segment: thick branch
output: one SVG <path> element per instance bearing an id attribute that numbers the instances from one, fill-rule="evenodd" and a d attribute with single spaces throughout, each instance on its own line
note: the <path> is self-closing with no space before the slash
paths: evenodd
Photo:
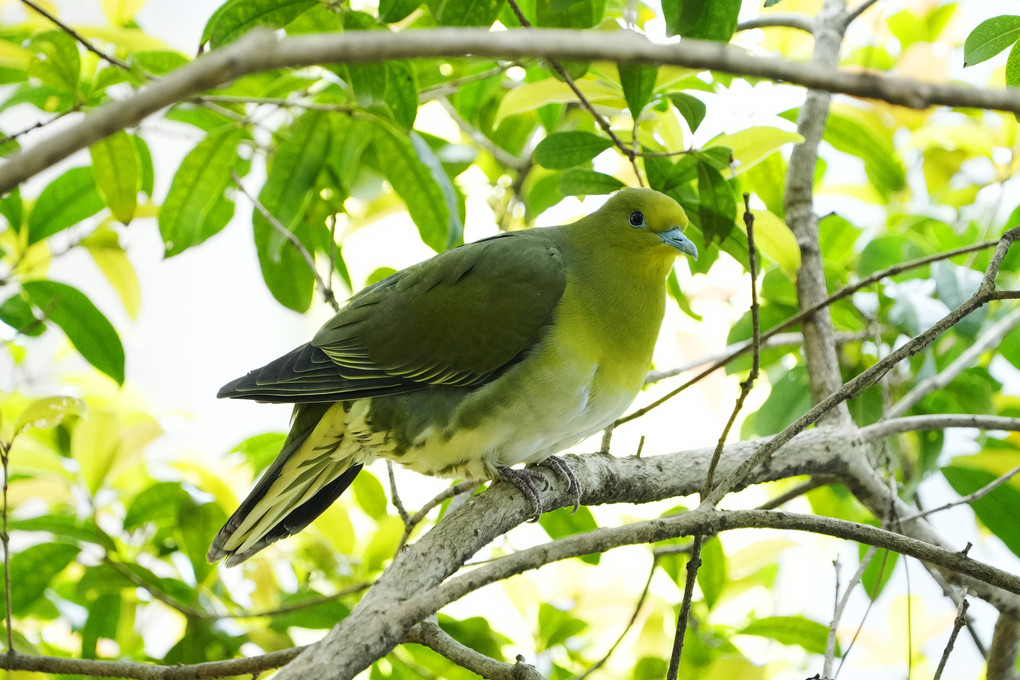
<path id="1" fill-rule="evenodd" d="M 754 54 L 721 43 L 689 40 L 664 45 L 654 43 L 633 32 L 577 31 L 550 29 L 522 29 L 495 33 L 485 29 L 442 28 L 434 30 L 402 31 L 397 40 L 391 31 L 370 31 L 298 36 L 279 39 L 269 31 L 254 31 L 224 49 L 210 52 L 159 81 L 147 85 L 133 95 L 93 110 L 82 121 L 13 156 L 0 169 L 0 194 L 5 193 L 51 165 L 117 131 L 136 124 L 164 107 L 203 93 L 242 75 L 274 69 L 329 63 L 374 62 L 393 59 L 471 55 L 482 57 L 513 58 L 537 57 L 678 65 L 787 82 L 830 92 L 839 92 L 914 108 L 942 105 L 1020 112 L 1020 91 L 996 90 L 954 85 L 925 83 L 912 79 L 851 72 Z"/>
<path id="2" fill-rule="evenodd" d="M 1020 643 L 1020 619 L 1015 615 L 1004 612 L 999 615 L 994 631 L 991 646 L 989 650 L 986 672 L 986 680 L 1013 680 L 1017 677 L 1015 671 Z"/>
<path id="3" fill-rule="evenodd" d="M 798 131 L 805 139 L 793 148 L 788 167 L 784 200 L 786 220 L 797 240 L 802 258 L 796 281 L 798 305 L 801 310 L 814 307 L 827 298 L 825 274 L 819 242 L 818 218 L 814 211 L 813 186 L 818 148 L 825 130 L 831 96 L 827 91 L 813 89 L 808 92 L 798 117 Z M 806 316 L 802 324 L 804 339 L 804 355 L 810 378 L 810 390 L 814 403 L 820 402 L 842 385 L 836 348 L 835 336 L 828 307 Z M 843 37 L 845 0 L 826 0 L 814 24 L 815 43 L 811 63 L 831 68 L 836 68 Z M 830 410 L 820 415 L 818 424 L 850 428 L 852 423 L 846 403 L 838 403 Z"/>

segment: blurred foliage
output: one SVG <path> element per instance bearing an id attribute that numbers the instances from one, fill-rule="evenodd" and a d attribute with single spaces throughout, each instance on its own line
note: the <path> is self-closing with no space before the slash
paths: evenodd
<path id="1" fill-rule="evenodd" d="M 189 664 L 290 647 L 342 619 L 393 556 L 403 531 L 378 480 L 364 471 L 350 492 L 288 546 L 286 561 L 261 553 L 229 581 L 204 560 L 208 543 L 244 488 L 193 461 L 157 464 L 145 455 L 163 428 L 126 383 L 122 333 L 64 271 L 60 258 L 73 251 L 89 255 L 133 320 L 141 308 L 138 277 L 123 245 L 128 229 L 159 229 L 166 257 L 183 256 L 224 229 L 250 223 L 265 285 L 280 304 L 302 313 L 313 305 L 315 276 L 295 243 L 349 286 L 372 282 L 350 281 L 333 223 L 339 213 L 361 228 L 396 210 L 405 210 L 426 245 L 439 252 L 462 243 L 466 209 L 463 176 L 482 177 L 502 229 L 523 228 L 567 197 L 608 193 L 639 179 L 683 203 L 703 257 L 691 265 L 696 275 L 734 259 L 746 267 L 748 242 L 738 211 L 740 193 L 752 194 L 758 247 L 765 258 L 761 283 L 763 331 L 795 314 L 799 248 L 784 220 L 783 194 L 796 107 L 733 130 L 721 128 L 721 96 L 752 92 L 757 83 L 725 74 L 663 66 L 571 62 L 564 66 L 627 148 L 650 152 L 632 165 L 545 61 L 449 58 L 273 71 L 246 76 L 163 112 L 163 121 L 196 140 L 173 170 L 150 152 L 145 128 L 115 132 L 45 179 L 44 187 L 0 196 L 0 317 L 5 365 L 15 368 L 61 333 L 95 371 L 55 389 L 3 376 L 0 445 L 8 453 L 11 602 L 18 652 Z M 821 245 L 830 290 L 907 261 L 991 239 L 1020 220 L 1015 179 L 1020 153 L 1013 116 L 969 109 L 905 110 L 874 102 L 838 100 L 829 115 L 815 181 L 818 197 L 833 207 L 820 221 Z M 35 20 L 0 27 L 0 122 L 5 156 L 20 144 L 4 112 L 29 110 L 41 121 L 80 115 L 193 61 L 146 35 L 134 20 L 140 2 L 103 2 L 110 25 L 90 33 L 101 48 L 127 61 L 128 71 L 95 56 L 67 34 Z M 736 551 L 724 537 L 706 542 L 682 671 L 694 677 L 762 678 L 803 667 L 824 650 L 826 626 L 809 618 L 748 605 L 741 599 L 773 587 L 790 542 L 767 541 Z M 635 604 L 625 593 L 585 600 L 579 589 L 550 602 L 513 579 L 504 588 L 533 633 L 533 642 L 509 637 L 516 629 L 495 618 L 439 616 L 445 630 L 471 648 L 506 661 L 530 645 L 549 678 L 568 678 L 599 660 Z M 832 307 L 844 378 L 855 375 L 973 293 L 990 256 L 985 249 L 885 278 Z M 207 20 L 202 48 L 215 51 L 262 25 L 291 34 L 374 30 L 394 32 L 446 26 L 520 26 L 505 0 L 388 0 L 353 5 L 305 0 L 228 0 Z M 740 1 L 664 3 L 664 11 L 614 0 L 522 0 L 519 7 L 533 26 L 622 29 L 729 42 L 735 34 Z M 955 48 L 956 4 L 915 3 L 874 23 L 881 35 L 843 50 L 845 65 L 911 76 L 924 60 L 927 80 L 949 80 L 936 55 Z M 1019 438 L 979 434 L 974 455 L 945 450 L 941 432 L 898 436 L 889 442 L 888 468 L 908 499 L 925 479 L 942 477 L 962 496 L 978 489 L 1016 465 Z M 978 311 L 849 406 L 859 426 L 879 421 L 887 405 L 948 366 L 1009 309 L 994 305 Z M 1017 416 L 1020 402 L 1003 395 L 992 364 L 1020 368 L 1020 328 L 973 366 L 911 408 L 910 414 L 973 413 Z M 810 406 L 807 369 L 796 345 L 763 351 L 764 404 L 744 420 L 743 437 L 773 435 Z M 663 676 L 674 605 L 652 595 L 618 653 L 634 679 Z M 1001 80 L 1017 86 L 1020 17 L 999 15 L 974 26 L 961 49 L 969 66 L 1012 48 Z M 372 667 L 370 678 L 475 677 L 426 648 L 406 644 Z M 973 504 L 978 522 L 1020 556 L 1020 534 L 1013 512 L 1020 500 L 1020 482 L 1011 481 Z M 815 488 L 807 498 L 817 514 L 874 523 L 844 487 Z M 284 435 L 269 432 L 238 443 L 232 458 L 252 478 L 275 456 Z M 584 509 L 546 513 L 538 525 L 553 539 L 597 528 L 596 516 Z M 653 574 L 682 583 L 686 558 L 679 540 L 652 561 Z M 879 550 L 864 576 L 865 591 L 877 598 L 898 557 Z M 785 28 L 766 31 L 760 45 L 776 54 L 800 55 L 800 34 Z M 462 132 L 448 139 L 415 127 L 423 115 L 435 116 L 438 100 Z M 563 565 L 575 585 L 596 578 L 602 556 L 595 553 Z M 803 652 L 768 662 L 747 639 L 762 638 Z M 238 199 L 237 181 L 251 187 L 272 220 Z M 1005 261 L 1000 283 L 1015 284 L 1020 255 Z M 731 343 L 751 337 L 747 314 L 732 326 Z M 691 307 L 673 276 L 669 293 L 685 311 Z M 750 362 L 742 357 L 728 370 L 744 374 Z"/>

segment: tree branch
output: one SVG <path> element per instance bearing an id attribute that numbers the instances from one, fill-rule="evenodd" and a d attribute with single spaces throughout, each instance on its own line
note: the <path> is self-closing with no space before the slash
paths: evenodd
<path id="1" fill-rule="evenodd" d="M 988 661 L 986 671 L 986 680 L 1015 680 L 1016 676 L 1015 670 L 1020 642 L 1020 618 L 1014 613 L 1001 612 L 996 623 L 991 644 L 988 655 Z"/>
<path id="2" fill-rule="evenodd" d="M 964 596 L 961 600 L 958 608 L 957 615 L 954 620 L 954 626 L 935 673 L 932 680 L 940 680 L 944 671 L 945 665 L 954 647 L 957 636 L 966 623 L 967 619 L 966 614 L 969 605 L 964 592 Z"/>
<path id="3" fill-rule="evenodd" d="M 39 5 L 31 0 L 21 0 L 22 3 L 52 23 L 80 44 L 87 50 L 98 56 L 101 59 L 119 68 L 132 72 L 132 68 L 128 64 L 113 56 L 107 54 L 97 48 L 89 41 L 76 31 Z"/>
<path id="4" fill-rule="evenodd" d="M 94 677 L 130 678 L 136 680 L 208 680 L 243 675 L 256 675 L 264 671 L 282 667 L 298 655 L 306 647 L 296 647 L 259 656 L 189 665 L 162 666 L 133 662 L 95 660 L 15 654 L 11 653 L 0 655 L 0 670 L 23 671 L 67 675 L 84 675 Z"/>
<path id="5" fill-rule="evenodd" d="M 282 68 L 332 63 L 378 62 L 382 60 L 465 55 L 512 58 L 536 57 L 676 65 L 775 80 L 826 91 L 874 99 L 918 109 L 935 105 L 982 108 L 1020 113 L 1020 92 L 1014 89 L 1001 90 L 922 82 L 912 79 L 853 72 L 759 55 L 720 43 L 687 39 L 666 45 L 656 44 L 634 32 L 577 31 L 553 29 L 523 29 L 500 32 L 471 28 L 446 28 L 402 32 L 397 40 L 389 31 L 362 31 L 277 38 L 270 30 L 255 30 L 225 48 L 211 52 L 129 96 L 94 109 L 78 123 L 52 135 L 35 146 L 9 156 L 0 169 L 0 195 L 66 157 L 123 128 L 134 125 L 163 108 L 216 87 L 245 74 Z"/>
<path id="6" fill-rule="evenodd" d="M 512 664 L 498 661 L 479 653 L 456 640 L 444 631 L 432 617 L 410 628 L 403 642 L 420 644 L 433 650 L 458 665 L 473 672 L 487 680 L 544 680 L 534 667 L 524 662 L 523 656 L 518 655 L 516 663 Z"/>

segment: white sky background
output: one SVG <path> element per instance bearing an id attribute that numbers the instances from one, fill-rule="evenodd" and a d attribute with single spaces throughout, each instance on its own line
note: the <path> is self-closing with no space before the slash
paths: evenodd
<path id="1" fill-rule="evenodd" d="M 262 281 L 250 231 L 251 206 L 238 194 L 234 221 L 226 230 L 183 255 L 166 261 L 154 219 L 136 220 L 122 237 L 141 280 L 142 301 L 140 317 L 132 323 L 88 256 L 73 254 L 54 263 L 52 276 L 84 289 L 119 328 L 127 356 L 127 389 L 135 391 L 168 431 L 148 452 L 152 460 L 208 462 L 252 434 L 287 429 L 289 408 L 214 399 L 219 386 L 307 341 L 332 310 L 318 301 L 307 316 L 289 312 L 274 301 Z M 748 305 L 747 283 L 736 263 L 718 265 L 712 277 L 691 277 L 683 262 L 677 267 L 682 286 L 706 321 L 697 323 L 670 306 L 656 358 L 658 367 L 672 366 L 722 349 L 729 327 Z M 646 435 L 645 456 L 713 444 L 738 392 L 737 381 L 717 374 L 659 411 L 655 418 L 621 428 L 613 438 L 617 455 L 632 455 L 640 435 Z M 856 565 L 857 545 L 801 534 L 798 549 L 786 553 L 777 592 L 750 595 L 761 613 L 803 614 L 826 623 L 831 616 L 834 571 L 831 562 L 839 555 L 845 584 Z M 379 265 L 400 268 L 430 255 L 409 219 L 399 215 L 348 236 L 344 243 L 345 259 L 357 285 Z M 903 636 L 883 633 L 896 595 L 907 592 L 902 559 L 883 598 L 867 620 L 862 647 L 854 650 L 840 678 L 903 678 Z M 755 124 L 778 124 L 772 115 L 788 108 L 793 88 L 765 83 L 709 99 L 709 114 L 697 142 Z M 219 3 L 202 0 L 149 0 L 136 18 L 142 29 L 184 53 L 194 54 L 205 21 Z M 636 601 L 648 559 L 640 550 L 620 550 L 606 556 L 586 587 L 614 591 L 613 601 Z M 158 163 L 156 197 L 165 197 L 173 168 L 201 136 L 186 126 L 155 120 L 142 125 Z M 937 621 L 941 628 L 924 650 L 935 665 L 950 628 L 953 608 L 916 562 L 910 563 L 911 591 L 926 600 L 914 613 L 915 628 Z M 937 516 L 943 537 L 976 544 L 970 555 L 1017 572 L 1018 560 L 996 540 L 977 535 L 970 510 L 963 508 Z M 475 240 L 495 231 L 482 186 L 465 186 L 470 201 L 465 240 Z M 1020 13 L 1020 2 L 961 3 L 955 24 L 968 30 L 984 19 L 1002 13 Z M 403 501 L 412 508 L 442 489 L 446 483 L 405 472 L 398 477 Z M 964 632 L 944 677 L 975 678 L 980 661 Z M 73 23 L 103 23 L 98 1 L 67 0 L 58 3 L 62 18 Z M 562 600 L 572 586 L 561 583 L 559 566 L 544 568 L 539 592 L 527 592 L 533 602 Z M 573 220 L 601 201 L 595 198 L 582 207 L 572 199 L 542 217 L 540 225 Z M 727 553 L 780 537 L 778 533 L 744 531 L 726 534 Z M 490 610 L 497 589 L 491 588 L 447 609 L 455 615 Z M 991 639 L 992 609 L 975 600 L 971 609 L 986 644 Z M 542 540 L 542 530 L 528 525 L 505 539 L 508 549 Z M 956 495 L 938 478 L 923 487 L 930 506 Z M 36 113 L 23 107 L 0 117 L 4 132 L 19 128 Z M 35 362 L 20 379 L 32 379 L 51 372 L 46 352 L 32 351 Z M 507 600 L 502 616 L 526 641 L 532 634 Z M 844 618 L 844 629 L 852 630 L 863 614 L 866 598 L 859 596 Z M 679 591 L 664 578 L 656 578 L 655 593 L 669 601 L 679 601 Z M 627 509 L 593 508 L 600 523 L 617 524 Z M 956 69 L 952 77 L 983 85 L 989 71 Z M 433 119 L 425 108 L 419 116 L 419 127 L 450 129 L 441 114 Z M 0 20 L 20 20 L 21 6 L 0 0 Z M 889 15 L 913 3 L 883 1 L 868 13 Z M 25 195 L 34 196 L 56 171 L 32 181 Z M 743 493 L 750 505 L 766 499 L 762 490 Z M 866 21 L 854 26 L 858 41 L 867 42 Z M 675 382 L 638 397 L 646 403 Z M 42 395 L 59 386 L 31 383 Z M 72 353 L 60 350 L 70 368 L 78 361 Z M 61 165 L 59 171 L 84 162 L 80 156 Z M 745 2 L 745 14 L 755 16 L 757 3 Z M 588 442 L 575 450 L 595 451 L 598 442 Z M 64 344 L 57 334 L 48 334 L 51 345 Z M 728 622 L 726 607 L 712 616 Z M 26 146 L 50 132 L 24 138 Z M 732 623 L 740 625 L 739 612 L 733 606 Z M 835 207 L 819 204 L 820 214 Z M 384 466 L 373 469 L 384 480 Z M 750 651 L 757 642 L 744 637 Z M 653 512 L 642 507 L 634 515 Z M 606 633 L 617 635 L 615 624 Z"/>

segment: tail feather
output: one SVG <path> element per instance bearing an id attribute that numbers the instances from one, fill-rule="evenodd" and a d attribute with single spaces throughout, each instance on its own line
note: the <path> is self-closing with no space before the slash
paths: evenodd
<path id="1" fill-rule="evenodd" d="M 213 540 L 207 558 L 211 563 L 226 557 L 228 566 L 239 564 L 273 542 L 294 534 L 304 528 L 330 505 L 350 484 L 363 466 L 338 455 L 345 433 L 343 404 L 299 404 L 295 409 L 293 426 L 277 458 Z"/>

